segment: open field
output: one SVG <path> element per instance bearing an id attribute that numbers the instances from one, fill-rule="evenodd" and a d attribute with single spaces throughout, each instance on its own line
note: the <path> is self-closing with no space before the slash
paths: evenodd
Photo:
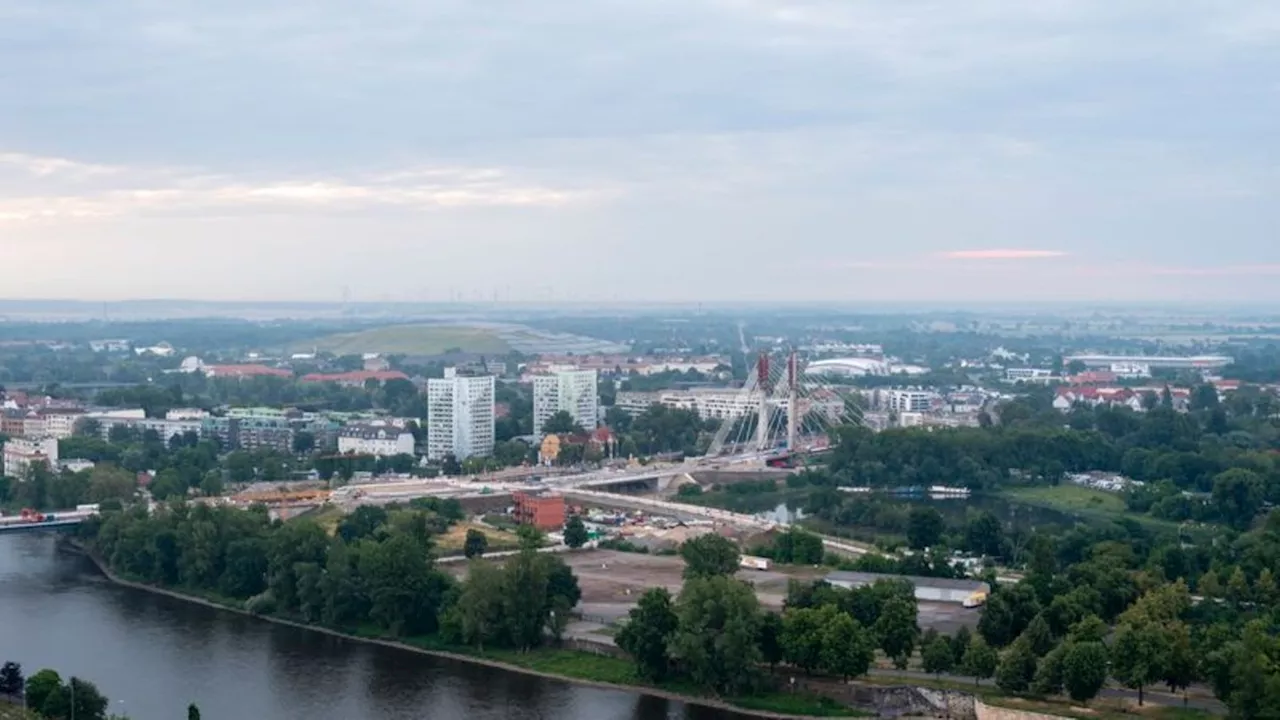
<path id="1" fill-rule="evenodd" d="M 1037 505 L 1065 512 L 1098 511 L 1113 513 L 1126 513 L 1126 504 L 1119 494 L 1073 485 L 1064 484 L 1056 486 L 1027 487 L 1010 489 L 1005 493 L 1008 497 L 1030 505 Z"/>
<path id="2" fill-rule="evenodd" d="M 367 353 L 416 355 L 439 355 L 451 351 L 460 351 L 466 353 L 495 355 L 509 353 L 512 348 L 495 329 L 490 328 L 454 325 L 396 325 L 355 332 L 337 334 L 297 343 L 295 349 L 304 350 L 313 348 L 338 355 L 349 355 Z"/>
<path id="3" fill-rule="evenodd" d="M 648 555 L 605 550 L 564 553 L 560 555 L 577 577 L 583 594 L 577 610 L 592 621 L 607 625 L 625 617 L 646 590 L 653 587 L 665 587 L 675 596 L 682 587 L 683 560 L 676 556 Z M 780 566 L 768 571 L 741 570 L 736 577 L 753 585 L 762 606 L 773 611 L 780 611 L 785 600 L 789 581 L 793 578 L 808 583 L 826 575 L 829 569 L 804 566 Z M 963 608 L 960 604 L 920 602 L 919 607 L 919 624 L 923 629 L 933 628 L 944 633 L 953 633 L 962 626 L 976 627 L 981 610 Z M 458 576 L 465 575 L 466 566 L 452 563 L 444 569 Z"/>
<path id="4" fill-rule="evenodd" d="M 474 528 L 484 533 L 487 539 L 487 552 L 494 552 L 519 549 L 519 540 L 515 534 L 487 526 L 463 522 L 452 526 L 446 534 L 435 538 L 436 545 L 440 555 L 452 555 L 461 554 L 464 549 L 467 531 Z"/>

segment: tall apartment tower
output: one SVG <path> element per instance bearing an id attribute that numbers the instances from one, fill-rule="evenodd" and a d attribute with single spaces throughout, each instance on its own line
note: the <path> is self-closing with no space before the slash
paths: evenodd
<path id="1" fill-rule="evenodd" d="M 440 460 L 451 453 L 460 461 L 470 457 L 484 457 L 492 454 L 495 441 L 495 378 L 491 376 L 469 377 L 457 375 L 453 368 L 447 368 L 444 378 L 428 380 L 427 456 L 429 460 Z"/>
<path id="2" fill-rule="evenodd" d="M 550 417 L 560 411 L 568 412 L 578 424 L 590 432 L 598 425 L 599 402 L 597 372 L 593 370 L 559 371 L 551 375 L 534 377 L 533 409 L 534 429 L 535 434 L 541 434 L 543 426 Z"/>

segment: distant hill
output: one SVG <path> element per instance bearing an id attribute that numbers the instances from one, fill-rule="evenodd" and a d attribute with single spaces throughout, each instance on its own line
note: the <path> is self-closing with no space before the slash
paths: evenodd
<path id="1" fill-rule="evenodd" d="M 296 349 L 315 349 L 337 355 L 353 355 L 367 353 L 425 356 L 440 355 L 452 351 L 474 354 L 498 355 L 510 352 L 513 348 L 499 333 L 497 328 L 451 325 L 395 325 L 354 332 L 336 334 L 296 343 Z"/>

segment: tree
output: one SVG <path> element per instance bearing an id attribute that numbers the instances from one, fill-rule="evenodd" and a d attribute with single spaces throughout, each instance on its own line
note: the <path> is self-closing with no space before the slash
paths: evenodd
<path id="1" fill-rule="evenodd" d="M 953 669 L 955 662 L 954 650 L 949 640 L 942 636 L 938 636 L 924 646 L 922 655 L 923 667 L 926 672 L 938 675 L 949 672 Z"/>
<path id="2" fill-rule="evenodd" d="M 350 514 L 342 519 L 337 528 L 337 533 L 346 543 L 351 544 L 363 538 L 370 537 L 388 521 L 388 514 L 386 509 L 375 505 L 361 505 Z"/>
<path id="3" fill-rule="evenodd" d="M 5 662 L 0 669 L 0 694 L 11 696 L 17 696 L 23 693 L 25 686 L 25 681 L 20 664 L 13 662 Z"/>
<path id="4" fill-rule="evenodd" d="M 771 668 L 775 666 L 785 658 L 782 642 L 782 637 L 784 630 L 784 622 L 782 616 L 777 613 L 765 612 L 762 616 L 759 631 L 758 644 L 763 660 L 769 664 Z"/>
<path id="5" fill-rule="evenodd" d="M 43 708 L 48 698 L 60 692 L 63 686 L 61 678 L 57 672 L 50 669 L 42 669 L 26 680 L 25 696 L 28 707 L 35 708 Z"/>
<path id="6" fill-rule="evenodd" d="M 541 433 L 545 435 L 550 434 L 565 434 L 582 433 L 586 431 L 574 418 L 569 412 L 562 410 L 553 414 L 545 421 L 540 429 Z"/>
<path id="7" fill-rule="evenodd" d="M 997 669 L 999 657 L 995 649 L 989 646 L 982 637 L 978 636 L 973 639 L 965 653 L 961 664 L 961 668 L 965 675 L 974 677 L 976 686 L 983 679 L 991 678 Z"/>
<path id="8" fill-rule="evenodd" d="M 820 630 L 821 646 L 821 666 L 826 672 L 845 679 L 866 674 L 874 660 L 875 644 L 869 632 L 847 613 L 837 612 L 828 619 Z"/>
<path id="9" fill-rule="evenodd" d="M 1153 623 L 1133 623 L 1125 622 L 1117 629 L 1111 652 L 1112 675 L 1124 686 L 1138 690 L 1140 707 L 1144 701 L 1144 688 L 1160 681 L 1163 677 L 1170 650 L 1167 638 L 1161 628 Z"/>
<path id="10" fill-rule="evenodd" d="M 545 537 L 541 531 L 536 527 L 530 524 L 523 524 L 518 527 L 516 533 L 521 550 L 535 550 L 542 547 L 545 543 Z"/>
<path id="11" fill-rule="evenodd" d="M 314 434 L 308 431 L 299 431 L 295 433 L 292 442 L 292 450 L 295 455 L 305 455 L 313 452 L 316 447 L 316 439 Z"/>
<path id="12" fill-rule="evenodd" d="M 63 690 L 68 696 L 65 704 L 73 710 L 72 715 L 78 720 L 106 720 L 106 713 L 109 703 L 107 699 L 92 682 L 72 677 L 67 685 Z M 57 717 L 55 714 L 49 717 Z"/>
<path id="13" fill-rule="evenodd" d="M 187 720 L 201 720 L 200 712 L 196 704 L 193 703 L 188 706 L 187 715 Z"/>
<path id="14" fill-rule="evenodd" d="M 972 641 L 972 633 L 967 625 L 962 625 L 959 630 L 955 633 L 950 640 L 953 652 L 953 667 L 960 667 L 963 663 L 963 659 Z"/>
<path id="15" fill-rule="evenodd" d="M 739 568 L 740 558 L 737 547 L 729 540 L 715 533 L 709 533 L 682 543 L 680 553 L 686 564 L 683 576 L 687 579 L 705 577 L 733 575 Z"/>
<path id="16" fill-rule="evenodd" d="M 1064 659 L 1069 645 L 1065 643 L 1059 645 L 1039 659 L 1032 685 L 1033 692 L 1040 695 L 1056 695 L 1061 694 L 1064 682 Z"/>
<path id="17" fill-rule="evenodd" d="M 786 610 L 783 616 L 782 634 L 780 638 L 784 659 L 808 673 L 822 666 L 823 629 L 831 620 L 838 611 L 833 605 L 825 605 L 820 607 L 800 608 L 791 608 Z"/>
<path id="18" fill-rule="evenodd" d="M 1002 554 L 1004 541 L 1002 526 L 998 518 L 989 511 L 985 511 L 969 522 L 966 531 L 966 544 L 969 550 L 988 556 L 998 556 Z"/>
<path id="19" fill-rule="evenodd" d="M 1037 657 L 1032 650 L 1028 642 L 1019 639 L 1008 648 L 1001 659 L 996 672 L 996 684 L 1004 691 L 1014 693 L 1026 692 L 1030 687 L 1035 675 L 1037 667 Z"/>
<path id="20" fill-rule="evenodd" d="M 1214 502 L 1224 520 L 1237 529 L 1243 530 L 1248 528 L 1265 501 L 1265 486 L 1262 477 L 1254 471 L 1242 468 L 1233 468 L 1214 477 L 1212 494 Z"/>
<path id="21" fill-rule="evenodd" d="M 909 546 L 913 549 L 920 550 L 936 545 L 940 540 L 945 529 L 945 524 L 942 516 L 935 508 L 920 506 L 912 509 L 908 517 L 907 537 Z"/>
<path id="22" fill-rule="evenodd" d="M 678 619 L 673 609 L 670 593 L 664 588 L 651 588 L 642 595 L 636 607 L 630 610 L 628 623 L 617 633 L 616 640 L 618 647 L 627 652 L 636 663 L 638 675 L 654 682 L 660 682 L 666 678 L 671 668 L 668 656 L 668 644 L 677 627 Z"/>
<path id="23" fill-rule="evenodd" d="M 760 615 L 758 600 L 753 589 L 744 583 L 722 575 L 697 576 L 686 581 L 676 605 L 678 625 L 669 646 L 670 655 L 687 670 L 691 681 L 725 695 L 737 694 L 753 687 L 762 657 L 756 641 L 759 633 Z"/>
<path id="24" fill-rule="evenodd" d="M 1046 655 L 1054 648 L 1055 640 L 1047 622 L 1042 612 L 1035 617 L 1022 633 L 1021 637 L 1025 638 L 1029 644 L 1033 653 L 1038 656 Z"/>
<path id="25" fill-rule="evenodd" d="M 475 528 L 469 528 L 466 533 L 464 544 L 464 553 L 465 557 L 470 558 L 478 557 L 484 555 L 487 550 L 487 537 L 483 531 Z"/>
<path id="26" fill-rule="evenodd" d="M 881 649 L 889 656 L 900 669 L 905 669 L 914 650 L 919 631 L 917 624 L 917 611 L 914 604 L 900 598 L 894 598 L 884 605 L 873 629 L 879 640 Z"/>
<path id="27" fill-rule="evenodd" d="M 589 538 L 587 530 L 581 518 L 577 515 L 574 515 L 569 518 L 564 527 L 563 535 L 565 544 L 572 549 L 577 549 L 585 545 Z"/>
<path id="28" fill-rule="evenodd" d="M 1062 673 L 1063 685 L 1072 699 L 1078 702 L 1086 702 L 1096 696 L 1103 686 L 1107 678 L 1108 655 L 1105 645 L 1099 642 L 1084 642 L 1072 644 L 1068 647 L 1062 661 Z"/>

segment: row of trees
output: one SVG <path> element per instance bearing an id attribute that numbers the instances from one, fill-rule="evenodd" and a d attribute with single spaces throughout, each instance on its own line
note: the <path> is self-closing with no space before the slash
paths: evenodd
<path id="1" fill-rule="evenodd" d="M 22 704 L 46 720 L 128 720 L 120 716 L 108 714 L 109 701 L 93 683 L 77 677 L 72 677 L 65 680 L 53 669 L 43 669 L 25 679 L 20 663 L 6 662 L 0 669 L 0 694 L 10 702 Z M 194 720 L 199 720 L 199 711 L 192 704 L 191 709 L 195 711 Z M 189 711 L 189 720 L 193 717 Z"/>

